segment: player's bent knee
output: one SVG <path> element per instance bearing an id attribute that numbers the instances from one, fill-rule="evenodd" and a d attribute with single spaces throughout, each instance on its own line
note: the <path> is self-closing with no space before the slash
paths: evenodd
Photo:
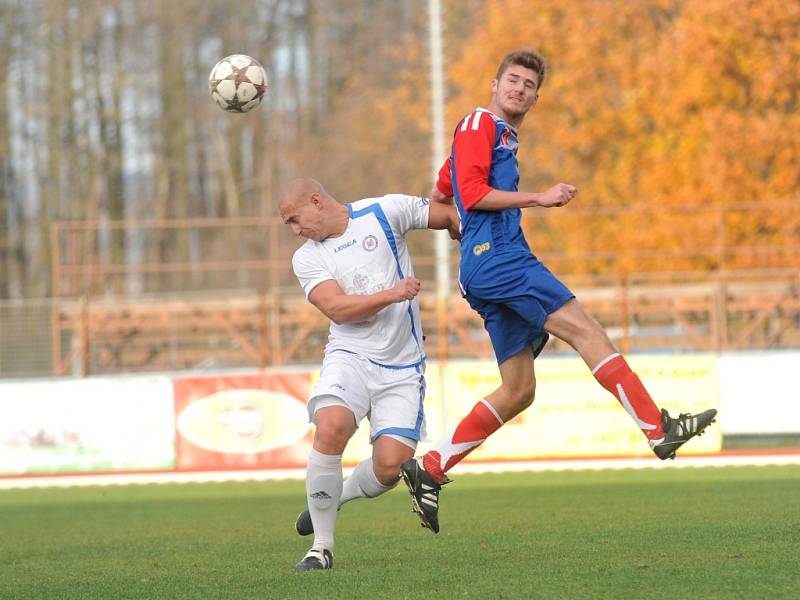
<path id="1" fill-rule="evenodd" d="M 533 402 L 534 398 L 534 394 L 532 392 L 530 393 L 523 394 L 517 397 L 516 405 L 519 411 L 525 410 L 531 406 Z"/>
<path id="2" fill-rule="evenodd" d="M 373 467 L 375 476 L 380 483 L 385 486 L 391 486 L 398 482 L 400 477 L 400 465 L 403 463 L 387 465 L 378 465 L 373 462 Z"/>
<path id="3" fill-rule="evenodd" d="M 339 448 L 343 449 L 352 435 L 352 428 L 343 424 L 340 424 L 327 422 L 319 424 L 315 432 L 315 447 L 337 451 L 337 453 Z"/>
<path id="4" fill-rule="evenodd" d="M 407 452 L 394 453 L 390 456 L 377 456 L 373 457 L 373 463 L 376 475 L 383 473 L 387 475 L 387 477 L 393 474 L 399 474 L 401 465 L 407 460 L 413 457 L 414 453 L 413 449 L 409 448 Z"/>
<path id="5" fill-rule="evenodd" d="M 534 395 L 532 391 L 531 393 L 521 396 L 518 402 L 518 406 L 520 406 L 522 410 L 529 408 L 532 404 L 534 400 Z"/>
<path id="6" fill-rule="evenodd" d="M 338 405 L 320 406 L 314 413 L 314 421 L 316 428 L 314 439 L 314 448 L 326 450 L 333 453 L 339 453 L 345 446 L 356 429 L 355 418 L 350 408 Z"/>
<path id="7" fill-rule="evenodd" d="M 403 463 L 414 456 L 416 442 L 409 439 L 400 440 L 394 436 L 389 436 L 394 438 L 399 443 L 392 443 L 387 440 L 379 441 L 376 445 L 376 450 L 373 454 L 373 469 L 378 480 L 384 485 L 392 485 L 396 483 L 400 475 L 400 468 Z M 383 436 L 377 439 L 381 440 Z"/>

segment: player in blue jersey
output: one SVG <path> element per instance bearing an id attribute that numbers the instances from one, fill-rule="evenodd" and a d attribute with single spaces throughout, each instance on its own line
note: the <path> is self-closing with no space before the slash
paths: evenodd
<path id="1" fill-rule="evenodd" d="M 644 434 L 659 459 L 674 458 L 676 450 L 690 438 L 701 433 L 713 420 L 717 412 L 713 408 L 697 415 L 682 414 L 675 418 L 656 406 L 644 386 L 609 339 L 602 327 L 586 313 L 571 291 L 548 270 L 531 251 L 521 229 L 521 209 L 562 207 L 578 194 L 575 186 L 562 182 L 541 193 L 518 191 L 519 176 L 517 159 L 518 131 L 528 111 L 536 105 L 545 76 L 545 64 L 540 54 L 526 48 L 507 54 L 500 64 L 491 88 L 492 98 L 488 108 L 477 108 L 461 120 L 455 129 L 451 154 L 441 169 L 431 199 L 444 203 L 454 202 L 461 220 L 460 287 L 465 298 L 483 319 L 498 362 L 502 382 L 499 388 L 477 403 L 456 428 L 419 459 L 411 459 L 402 465 L 403 476 L 412 494 L 414 508 L 425 526 L 438 533 L 438 495 L 442 484 L 447 482 L 446 473 L 506 422 L 533 404 L 535 388 L 534 360 L 552 334 L 568 343 L 578 352 L 601 385 L 614 394 Z"/>
<path id="2" fill-rule="evenodd" d="M 413 229 L 449 229 L 457 237 L 458 219 L 453 207 L 421 198 L 400 194 L 364 199 L 345 205 L 332 198 L 317 180 L 302 177 L 291 182 L 281 199 L 279 210 L 283 222 L 307 241 L 293 254 L 293 269 L 309 302 L 332 321 L 320 375 L 308 403 L 309 418 L 317 425 L 308 461 L 306 483 L 308 507 L 298 517 L 294 526 L 300 535 L 314 534 L 313 545 L 296 567 L 299 572 L 333 567 L 334 528 L 339 507 L 352 499 L 378 496 L 393 488 L 400 478 L 400 465 L 413 456 L 418 441 L 424 436 L 425 357 L 417 298 L 421 283 L 416 279 L 405 239 L 406 232 Z M 372 457 L 359 463 L 346 481 L 342 481 L 342 452 L 364 417 L 369 418 Z"/>

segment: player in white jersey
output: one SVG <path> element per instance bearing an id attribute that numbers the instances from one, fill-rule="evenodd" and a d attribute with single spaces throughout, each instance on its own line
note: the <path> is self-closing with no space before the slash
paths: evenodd
<path id="1" fill-rule="evenodd" d="M 316 424 L 313 447 L 309 455 L 306 482 L 308 509 L 299 515 L 295 526 L 300 535 L 314 534 L 314 544 L 295 569 L 307 570 L 331 568 L 335 521 L 341 504 L 356 498 L 377 496 L 393 488 L 399 480 L 401 464 L 413 456 L 418 441 L 424 436 L 425 357 L 417 298 L 421 284 L 414 274 L 404 235 L 411 229 L 449 229 L 454 238 L 458 231 L 458 217 L 453 206 L 430 203 L 427 199 L 399 194 L 361 200 L 347 205 L 337 202 L 316 180 L 305 178 L 294 180 L 281 198 L 279 209 L 282 220 L 307 241 L 293 256 L 293 268 L 308 300 L 332 321 L 319 380 L 308 402 L 309 419 Z M 347 481 L 342 480 L 342 453 L 364 416 L 369 418 L 373 457 L 359 463 Z"/>

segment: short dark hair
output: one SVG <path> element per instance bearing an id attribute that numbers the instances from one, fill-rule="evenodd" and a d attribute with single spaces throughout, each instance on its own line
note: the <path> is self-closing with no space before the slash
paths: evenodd
<path id="1" fill-rule="evenodd" d="M 503 58 L 497 70 L 496 79 L 499 80 L 508 67 L 512 65 L 518 65 L 532 70 L 539 75 L 537 90 L 543 84 L 545 77 L 545 64 L 543 56 L 535 50 L 528 48 L 522 48 L 510 52 Z"/>

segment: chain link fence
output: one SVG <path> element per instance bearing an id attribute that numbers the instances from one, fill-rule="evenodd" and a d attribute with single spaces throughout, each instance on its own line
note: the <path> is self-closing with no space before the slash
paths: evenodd
<path id="1" fill-rule="evenodd" d="M 52 300 L 44 299 L 18 301 L 0 301 L 0 378 L 49 376 L 53 374 L 52 330 L 51 323 L 54 305 Z"/>

